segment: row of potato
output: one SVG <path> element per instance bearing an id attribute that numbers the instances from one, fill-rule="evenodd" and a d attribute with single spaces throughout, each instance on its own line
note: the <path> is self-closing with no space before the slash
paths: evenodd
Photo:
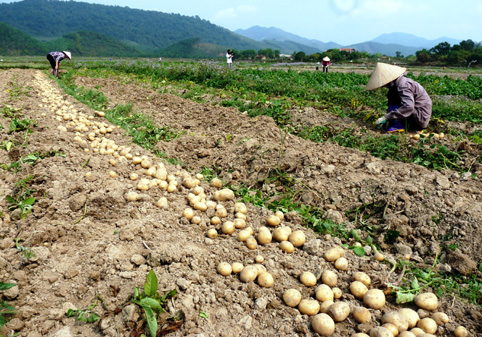
<path id="1" fill-rule="evenodd" d="M 51 86 L 44 76 L 39 74 L 36 78 L 38 85 L 44 90 L 41 108 L 48 108 L 55 113 L 54 117 L 58 122 L 67 124 L 58 126 L 59 131 L 74 133 L 74 140 L 85 145 L 84 151 L 110 156 L 109 163 L 114 167 L 120 163 L 130 161 L 146 170 L 147 177 L 140 177 L 136 172 L 130 175 L 131 181 L 138 181 L 137 190 L 141 192 L 154 188 L 171 193 L 179 191 L 179 182 L 190 191 L 186 197 L 190 207 L 184 210 L 182 216 L 193 224 L 199 224 L 202 220 L 200 212 L 205 212 L 210 208 L 215 211 L 209 223 L 220 227 L 223 234 L 231 235 L 239 228 L 237 239 L 245 244 L 251 250 L 256 250 L 259 244 L 264 245 L 270 244 L 273 238 L 280 243 L 279 247 L 286 253 L 293 253 L 296 247 L 302 247 L 306 239 L 302 230 L 293 231 L 287 226 L 279 226 L 285 217 L 281 211 L 267 217 L 266 225 L 259 228 L 255 237 L 253 228 L 247 226 L 247 206 L 239 201 L 234 207 L 235 212 L 233 221 L 227 220 L 228 216 L 226 209 L 222 202 L 234 200 L 234 192 L 228 189 L 222 189 L 222 182 L 216 178 L 211 181 L 210 185 L 218 189 L 211 198 L 207 196 L 201 184 L 203 177 L 200 173 L 193 178 L 188 172 L 170 174 L 161 162 L 154 164 L 149 157 L 131 153 L 131 147 L 119 146 L 107 137 L 116 127 L 80 112 L 63 100 L 59 91 Z M 372 320 L 370 312 L 366 307 L 351 307 L 343 301 L 334 301 L 341 298 L 342 292 L 337 286 L 337 276 L 333 271 L 327 270 L 321 276 L 322 283 L 315 290 L 315 298 L 302 299 L 299 290 L 289 288 L 282 296 L 286 305 L 297 308 L 303 314 L 312 316 L 312 328 L 321 335 L 328 336 L 335 332 L 335 322 L 343 322 L 351 313 L 357 322 L 362 323 Z M 435 312 L 429 317 L 420 318 L 413 309 L 402 309 L 385 314 L 382 318 L 382 326 L 370 330 L 370 337 L 398 336 L 402 337 L 419 336 L 429 337 L 437 331 L 437 326 L 448 322 L 447 314 Z M 226 276 L 236 273 L 242 282 L 256 282 L 262 287 L 273 287 L 274 279 L 262 264 L 263 256 L 256 256 L 257 264 L 245 266 L 238 262 L 231 264 L 222 261 L 217 267 L 218 274 Z M 367 289 L 371 281 L 367 274 L 359 272 L 353 275 L 350 291 L 369 308 L 377 310 L 385 306 L 385 295 L 380 289 Z M 336 247 L 326 252 L 324 256 L 327 261 L 334 262 L 335 268 L 341 271 L 348 270 L 348 262 L 341 247 Z M 415 302 L 421 309 L 434 310 L 438 307 L 437 297 L 431 293 L 419 294 Z M 304 272 L 299 279 L 305 286 L 314 287 L 317 282 L 316 277 L 310 272 Z M 139 201 L 140 195 L 135 191 L 130 191 L 125 196 L 128 201 Z M 457 337 L 468 336 L 467 330 L 460 326 L 454 332 Z M 156 202 L 159 207 L 167 208 L 167 199 L 163 196 Z M 212 228 L 206 233 L 209 238 L 216 238 L 219 232 Z M 112 169 L 108 174 L 113 178 L 117 177 L 116 172 Z M 97 117 L 104 117 L 104 112 L 96 112 Z M 357 333 L 353 337 L 363 337 L 367 334 Z M 384 259 L 378 255 L 377 260 Z M 270 228 L 275 228 L 272 234 Z"/>

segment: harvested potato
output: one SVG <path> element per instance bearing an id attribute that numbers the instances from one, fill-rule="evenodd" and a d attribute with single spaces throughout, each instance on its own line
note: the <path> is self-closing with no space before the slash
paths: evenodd
<path id="1" fill-rule="evenodd" d="M 282 241 L 279 246 L 282 251 L 289 254 L 294 252 L 294 248 L 295 249 L 292 243 L 288 241 Z"/>
<path id="2" fill-rule="evenodd" d="M 377 327 L 370 330 L 370 337 L 394 337 L 394 335 L 387 329 L 383 327 Z"/>
<path id="3" fill-rule="evenodd" d="M 332 288 L 332 289 L 334 297 L 334 299 L 338 299 L 341 298 L 342 294 L 343 294 L 341 290 L 341 289 L 337 288 L 339 287 L 336 287 Z"/>
<path id="4" fill-rule="evenodd" d="M 333 319 L 335 322 L 339 322 L 343 321 L 347 318 L 350 313 L 350 308 L 348 304 L 344 302 L 340 301 L 339 301 L 330 306 L 329 313 L 329 314 Z"/>
<path id="5" fill-rule="evenodd" d="M 226 221 L 222 226 L 221 231 L 225 234 L 231 235 L 235 230 L 234 223 L 230 221 Z"/>
<path id="6" fill-rule="evenodd" d="M 419 315 L 418 314 L 415 310 L 408 308 L 402 308 L 397 311 L 401 314 L 407 319 L 408 324 L 408 328 L 411 328 L 409 329 L 416 327 L 417 324 L 420 319 Z"/>
<path id="7" fill-rule="evenodd" d="M 241 202 L 236 202 L 234 208 L 235 213 L 238 213 L 247 214 L 247 208 L 245 204 Z"/>
<path id="8" fill-rule="evenodd" d="M 271 243 L 272 239 L 272 235 L 268 228 L 266 227 L 261 227 L 259 230 L 257 237 L 257 240 L 259 244 L 265 245 Z"/>
<path id="9" fill-rule="evenodd" d="M 275 215 L 270 215 L 267 219 L 266 223 L 270 226 L 276 227 L 277 226 L 281 223 L 281 220 Z"/>
<path id="10" fill-rule="evenodd" d="M 441 325 L 445 324 L 449 322 L 449 318 L 448 315 L 442 312 L 437 312 L 433 314 L 432 314 L 431 318 L 435 321 L 437 325 Z"/>
<path id="11" fill-rule="evenodd" d="M 382 326 L 391 332 L 393 336 L 398 336 L 399 334 L 399 332 L 395 325 L 394 325 L 390 323 L 386 323 L 382 325 Z"/>
<path id="12" fill-rule="evenodd" d="M 253 237 L 248 237 L 246 241 L 246 246 L 251 250 L 255 250 L 258 246 L 257 240 Z"/>
<path id="13" fill-rule="evenodd" d="M 356 307 L 354 308 L 353 309 L 353 316 L 358 323 L 366 323 L 370 321 L 371 321 L 371 314 L 369 310 L 367 308 L 363 307 Z"/>
<path id="14" fill-rule="evenodd" d="M 469 336 L 468 332 L 466 328 L 462 326 L 458 326 L 454 331 L 454 335 L 457 337 L 465 337 Z"/>
<path id="15" fill-rule="evenodd" d="M 330 262 L 334 262 L 335 261 L 344 255 L 344 251 L 342 247 L 335 247 L 330 249 L 324 254 L 325 261 L 326 260 Z"/>
<path id="16" fill-rule="evenodd" d="M 398 336 L 399 337 L 416 337 L 415 334 L 411 333 L 413 332 L 407 331 L 403 331 L 405 332 L 401 332 Z"/>
<path id="17" fill-rule="evenodd" d="M 296 307 L 300 303 L 302 296 L 300 292 L 298 290 L 294 289 L 288 289 L 288 290 L 284 292 L 283 297 L 285 304 L 291 307 Z"/>
<path id="18" fill-rule="evenodd" d="M 324 313 L 328 314 L 329 312 L 330 307 L 334 304 L 334 301 L 332 300 L 326 300 L 328 301 L 321 302 L 320 307 L 320 313 Z"/>
<path id="19" fill-rule="evenodd" d="M 227 276 L 231 274 L 232 272 L 232 267 L 229 263 L 225 262 L 222 262 L 218 264 L 217 271 L 220 274 L 224 276 Z"/>
<path id="20" fill-rule="evenodd" d="M 342 256 L 335 261 L 335 267 L 337 270 L 346 271 L 348 268 L 348 260 Z"/>
<path id="21" fill-rule="evenodd" d="M 218 233 L 217 233 L 216 229 L 212 228 L 208 230 L 207 233 L 208 238 L 209 238 L 213 239 L 217 237 Z"/>
<path id="22" fill-rule="evenodd" d="M 234 192 L 231 190 L 226 188 L 219 191 L 216 191 L 214 194 L 214 199 L 217 201 L 224 201 L 233 200 L 234 198 Z"/>
<path id="23" fill-rule="evenodd" d="M 278 210 L 278 211 L 275 212 L 275 214 L 281 221 L 284 220 L 284 214 L 283 212 Z"/>
<path id="24" fill-rule="evenodd" d="M 373 309 L 380 309 L 384 306 L 386 301 L 385 295 L 382 290 L 376 289 L 369 289 L 365 294 L 363 298 L 363 300 L 364 304 Z"/>
<path id="25" fill-rule="evenodd" d="M 379 252 L 377 252 L 376 254 L 375 252 L 374 259 L 381 262 L 382 260 L 383 262 L 385 258 L 383 254 Z"/>
<path id="26" fill-rule="evenodd" d="M 242 242 L 246 242 L 246 241 L 251 235 L 250 231 L 245 229 L 242 229 L 238 234 L 238 240 Z"/>
<path id="27" fill-rule="evenodd" d="M 389 312 L 388 312 L 383 315 L 381 320 L 382 324 L 389 323 L 395 326 L 398 331 L 395 335 L 396 335 L 400 332 L 406 331 L 409 327 L 409 323 L 407 319 L 407 318 L 398 311 L 391 311 Z"/>
<path id="28" fill-rule="evenodd" d="M 312 320 L 311 324 L 313 328 L 314 331 L 322 336 L 329 336 L 333 334 L 335 330 L 335 323 L 331 317 L 326 314 L 322 313 L 321 314 L 317 314 Z"/>
<path id="29" fill-rule="evenodd" d="M 303 314 L 305 314 L 311 316 L 317 315 L 320 309 L 320 305 L 318 301 L 317 300 L 309 299 L 302 299 L 299 304 L 298 306 L 298 310 Z"/>
<path id="30" fill-rule="evenodd" d="M 355 272 L 352 277 L 353 281 L 359 281 L 361 282 L 368 287 L 371 283 L 371 279 L 366 273 L 362 272 Z"/>
<path id="31" fill-rule="evenodd" d="M 316 277 L 313 273 L 309 272 L 303 272 L 300 276 L 300 281 L 306 286 L 311 287 L 315 286 L 317 281 Z"/>
<path id="32" fill-rule="evenodd" d="M 236 273 L 240 273 L 244 267 L 242 263 L 238 262 L 234 262 L 232 265 L 232 272 L 238 274 Z"/>
<path id="33" fill-rule="evenodd" d="M 272 275 L 268 272 L 262 271 L 264 272 L 260 272 L 257 279 L 258 283 L 261 287 L 265 287 L 268 288 L 273 286 L 274 284 L 274 280 Z"/>
<path id="34" fill-rule="evenodd" d="M 258 269 L 254 266 L 250 265 L 245 267 L 244 267 L 240 274 L 240 280 L 243 282 L 247 283 L 252 282 L 257 278 L 258 274 Z"/>
<path id="35" fill-rule="evenodd" d="M 330 300 L 333 301 L 334 297 L 333 291 L 332 290 L 329 286 L 325 284 L 320 284 L 315 290 L 315 296 L 318 301 L 323 302 Z"/>
<path id="36" fill-rule="evenodd" d="M 350 284 L 350 290 L 353 295 L 357 298 L 359 299 L 363 299 L 363 297 L 368 290 L 368 289 L 366 286 L 366 285 L 359 281 L 355 281 Z"/>
<path id="37" fill-rule="evenodd" d="M 436 310 L 438 306 L 438 301 L 437 296 L 433 293 L 422 293 L 418 295 L 417 295 L 415 299 L 415 303 L 419 308 L 430 311 Z"/>
<path id="38" fill-rule="evenodd" d="M 298 230 L 293 232 L 289 235 L 289 236 L 288 240 L 292 243 L 294 247 L 300 247 L 305 243 L 306 239 L 304 232 L 300 230 Z"/>
<path id="39" fill-rule="evenodd" d="M 221 180 L 217 178 L 213 178 L 210 183 L 210 186 L 213 187 L 217 188 L 221 188 L 222 186 L 223 185 Z"/>
<path id="40" fill-rule="evenodd" d="M 433 334 L 437 331 L 437 326 L 436 322 L 432 319 L 427 317 L 422 319 L 417 323 L 417 327 L 421 329 L 426 333 Z"/>
<path id="41" fill-rule="evenodd" d="M 425 334 L 425 333 L 422 329 L 418 328 L 414 328 L 409 331 L 417 337 L 419 337 Z"/>
<path id="42" fill-rule="evenodd" d="M 273 233 L 273 237 L 276 241 L 281 242 L 286 241 L 289 239 L 289 235 L 290 235 L 292 231 L 290 227 L 285 226 L 281 226 L 276 228 Z"/>
<path id="43" fill-rule="evenodd" d="M 322 275 L 322 282 L 327 285 L 331 287 L 334 287 L 337 283 L 337 277 L 336 273 L 330 270 L 325 270 Z"/>

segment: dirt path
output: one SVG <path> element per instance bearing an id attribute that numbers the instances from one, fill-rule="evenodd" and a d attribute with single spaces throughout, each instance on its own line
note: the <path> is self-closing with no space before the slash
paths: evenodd
<path id="1" fill-rule="evenodd" d="M 169 143 L 159 143 L 158 149 L 186 163 L 192 173 L 160 161 L 131 142 L 122 131 L 57 89 L 55 84 L 43 72 L 30 70 L 0 71 L 0 106 L 19 109 L 23 117 L 37 122 L 30 135 L 23 132 L 8 133 L 10 119 L 1 116 L 1 141 L 13 141 L 16 147 L 11 151 L 0 150 L 0 163 L 11 163 L 32 153 L 49 154 L 34 164 L 22 163 L 20 172 L 0 170 L 0 281 L 17 283 L 3 297 L 19 311 L 2 332 L 14 330 L 21 336 L 137 336 L 141 312 L 129 302 L 135 287 L 142 287 L 149 269 L 156 271 L 161 294 L 177 288 L 178 294 L 169 304 L 169 313 L 184 322 L 171 336 L 316 336 L 310 325 L 311 318 L 284 304 L 281 295 L 289 288 L 298 288 L 304 297 L 313 296 L 314 290 L 299 283 L 301 272 L 310 271 L 319 277 L 325 269 L 334 270 L 338 276 L 338 286 L 344 293 L 342 299 L 352 307 L 362 305 L 348 290 L 353 271 L 363 270 L 370 275 L 374 286 L 393 280 L 388 265 L 374 261 L 371 254 L 360 258 L 347 249 L 348 271 L 339 271 L 321 257 L 328 249 L 341 244 L 339 239 L 320 236 L 301 226 L 299 216 L 287 213 L 282 224 L 305 233 L 308 242 L 292 254 L 283 253 L 275 242 L 250 250 L 233 235 L 225 235 L 209 222 L 214 211 L 199 212 L 201 223 L 195 226 L 182 217 L 190 190 L 181 185 L 183 178 L 192 175 L 204 166 L 220 168 L 225 183 L 244 183 L 273 191 L 277 185 L 258 185 L 271 171 L 279 166 L 297 179 L 300 201 L 317 205 L 336 221 L 346 221 L 345 211 L 376 200 L 386 203 L 385 225 L 402 232 L 398 242 L 412 250 L 414 259 L 430 264 L 436 252 L 438 238 L 448 234 L 461 247 L 457 262 L 445 255 L 443 263 L 456 269 L 480 261 L 482 205 L 481 184 L 475 180 L 464 181 L 450 173 L 433 172 L 419 166 L 379 160 L 359 151 L 342 148 L 331 143 L 315 144 L 281 132 L 269 117 L 251 118 L 232 109 L 199 104 L 170 95 L 164 95 L 133 85 L 124 85 L 112 80 L 80 78 L 77 83 L 87 87 L 100 86 L 112 105 L 133 102 L 135 110 L 151 116 L 159 124 L 186 131 L 184 135 Z M 458 324 L 465 325 L 474 334 L 482 328 L 480 307 L 443 297 L 439 308 L 450 315 L 451 322 L 439 328 L 439 336 L 449 335 Z M 222 276 L 215 272 L 219 262 L 254 264 L 256 255 L 264 256 L 263 266 L 275 277 L 273 288 L 262 288 L 257 283 L 241 283 L 238 275 Z M 133 156 L 144 156 L 164 168 L 179 183 L 172 193 L 153 186 L 145 191 L 137 189 L 140 178 L 153 179 L 146 169 L 115 153 L 129 147 Z M 15 184 L 30 177 L 29 186 L 36 200 L 31 212 L 24 218 L 19 210 L 9 212 L 6 197 L 23 191 Z M 358 325 L 352 318 L 336 325 L 335 336 L 346 336 L 379 325 L 381 314 L 394 307 L 393 299 L 381 310 L 372 310 L 372 322 Z M 86 309 L 95 303 L 94 311 L 102 317 L 100 324 L 85 324 L 64 316 L 68 308 Z M 256 234 L 271 212 L 248 204 L 247 222 Z M 24 88 L 32 87 L 27 96 L 14 97 L 8 92 L 13 83 Z M 88 134 L 99 129 L 93 138 L 107 145 L 95 152 Z M 230 220 L 234 220 L 234 200 L 222 202 Z M 220 232 L 216 239 L 206 238 L 206 230 L 214 227 Z M 217 189 L 201 182 L 208 200 Z M 378 238 L 388 256 L 397 256 L 397 251 L 383 244 L 383 238 Z M 34 252 L 28 259 L 19 249 L 19 245 Z M 137 201 L 128 201 L 130 192 L 138 192 Z M 167 206 L 157 206 L 160 198 L 166 198 Z M 140 175 L 135 181 L 130 178 L 131 172 Z"/>

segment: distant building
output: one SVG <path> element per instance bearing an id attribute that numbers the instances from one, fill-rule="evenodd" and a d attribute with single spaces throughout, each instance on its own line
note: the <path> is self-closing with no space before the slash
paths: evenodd
<path id="1" fill-rule="evenodd" d="M 357 51 L 353 48 L 339 48 L 339 51 L 344 51 L 350 53 Z"/>

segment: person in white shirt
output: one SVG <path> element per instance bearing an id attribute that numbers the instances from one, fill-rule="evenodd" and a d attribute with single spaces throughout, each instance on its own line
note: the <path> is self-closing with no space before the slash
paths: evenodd
<path id="1" fill-rule="evenodd" d="M 226 55 L 228 68 L 231 68 L 232 66 L 232 65 L 234 54 L 231 50 L 232 49 L 228 49 Z"/>

